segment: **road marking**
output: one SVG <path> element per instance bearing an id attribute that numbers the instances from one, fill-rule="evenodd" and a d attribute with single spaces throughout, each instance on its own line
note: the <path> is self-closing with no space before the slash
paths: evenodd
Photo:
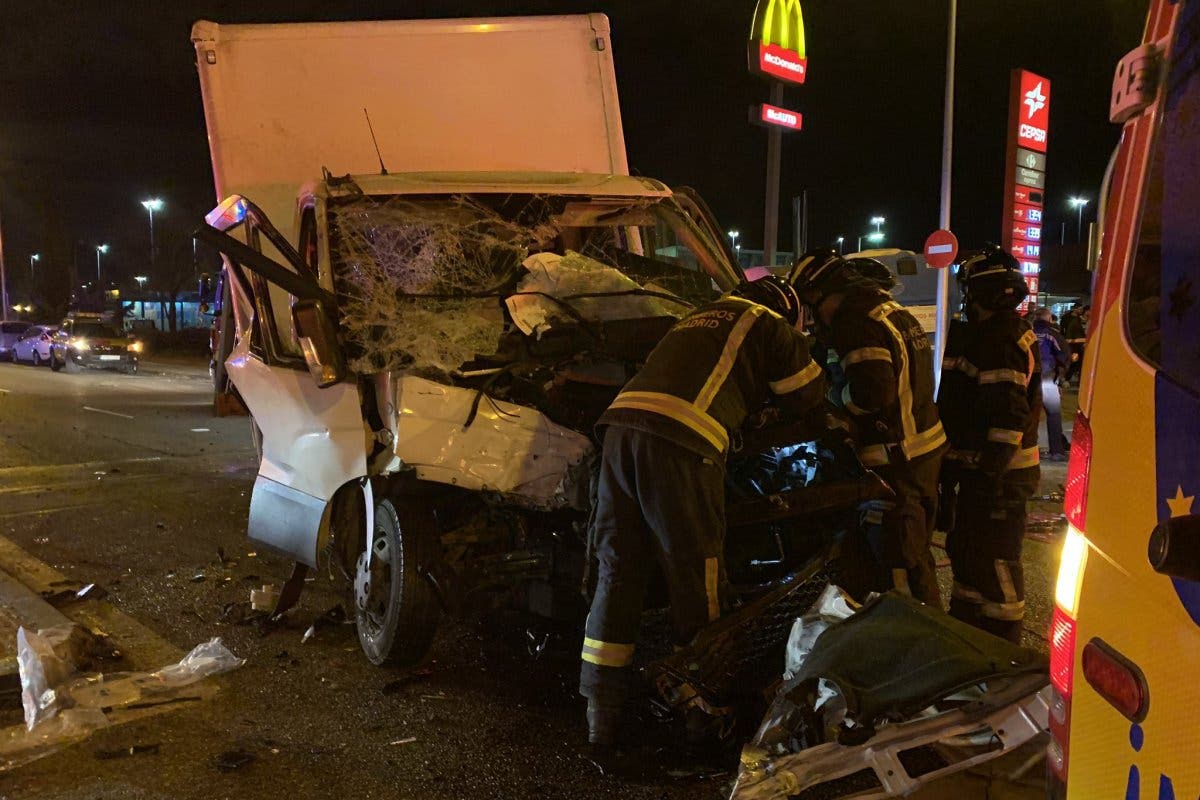
<path id="1" fill-rule="evenodd" d="M 88 406 L 83 406 L 84 411 L 85 410 L 94 412 L 132 420 L 133 416 Z"/>
<path id="2" fill-rule="evenodd" d="M 210 432 L 210 428 L 191 428 L 191 432 L 195 433 L 199 433 Z"/>
<path id="3" fill-rule="evenodd" d="M 161 462 L 165 459 L 161 456 L 147 456 L 105 461 L 93 461 L 59 464 L 28 465 L 0 468 L 0 477 L 15 475 L 23 477 L 29 477 L 39 474 L 53 473 L 59 471 L 82 470 L 86 471 L 128 464 Z"/>
<path id="4" fill-rule="evenodd" d="M 0 388 L 0 394 L 6 394 L 10 393 L 10 389 Z"/>

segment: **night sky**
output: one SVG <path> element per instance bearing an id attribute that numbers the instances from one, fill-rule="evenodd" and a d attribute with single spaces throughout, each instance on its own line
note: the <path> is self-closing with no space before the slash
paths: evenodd
<path id="1" fill-rule="evenodd" d="M 42 252 L 45 285 L 75 260 L 85 281 L 95 272 L 95 243 L 110 242 L 104 273 L 117 281 L 148 272 L 147 218 L 138 201 L 156 194 L 168 204 L 155 223 L 163 262 L 192 265 L 188 233 L 214 203 L 205 131 L 188 30 L 197 18 L 231 23 L 605 12 L 610 16 L 629 159 L 633 171 L 699 189 L 725 227 L 740 229 L 745 247 L 760 248 L 766 132 L 747 123 L 747 106 L 767 99 L 767 85 L 746 72 L 746 41 L 754 0 L 541 0 L 410 2 L 282 0 L 198 0 L 0 3 L 0 212 L 11 293 L 28 285 L 29 253 Z M 804 112 L 805 132 L 784 139 L 782 249 L 791 246 L 790 197 L 807 188 L 810 204 L 810 245 L 865 233 L 874 214 L 887 217 L 888 244 L 918 249 L 937 224 L 947 3 L 940 0 L 808 0 L 804 5 L 808 38 L 808 85 L 789 89 L 784 105 Z M 1117 59 L 1139 41 L 1146 3 L 1127 0 L 963 0 L 959 10 L 959 51 L 953 225 L 965 247 L 999 237 L 1009 71 L 1020 65 L 1053 80 L 1046 232 L 1055 241 L 1062 220 L 1072 240 L 1075 213 L 1065 206 L 1070 194 L 1095 195 L 1118 132 L 1106 119 L 1110 80 Z M 171 268 L 162 264 L 151 285 L 167 283 Z"/>

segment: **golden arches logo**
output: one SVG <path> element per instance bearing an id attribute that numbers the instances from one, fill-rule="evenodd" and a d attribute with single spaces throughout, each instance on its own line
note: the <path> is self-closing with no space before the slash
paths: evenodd
<path id="1" fill-rule="evenodd" d="M 806 58 L 806 47 L 804 23 L 800 0 L 759 0 L 755 13 L 752 39 L 757 39 L 764 46 L 774 45 L 794 52 L 801 58 Z"/>

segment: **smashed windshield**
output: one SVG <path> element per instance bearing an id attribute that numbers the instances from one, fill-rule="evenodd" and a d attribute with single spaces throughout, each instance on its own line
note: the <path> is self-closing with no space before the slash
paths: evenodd
<path id="1" fill-rule="evenodd" d="M 408 368 L 434 375 L 449 374 L 477 355 L 493 353 L 502 334 L 514 328 L 537 338 L 553 328 L 591 322 L 684 316 L 691 308 L 714 299 L 733 285 L 733 275 L 694 226 L 667 198 L 601 198 L 511 194 L 435 196 L 355 197 L 330 202 L 330 256 L 346 334 L 353 346 L 352 369 L 365 373 Z"/>

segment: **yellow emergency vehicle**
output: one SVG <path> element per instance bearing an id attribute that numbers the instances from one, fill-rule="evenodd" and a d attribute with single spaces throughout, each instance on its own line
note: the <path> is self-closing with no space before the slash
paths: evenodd
<path id="1" fill-rule="evenodd" d="M 1050 777 L 1052 797 L 1149 799 L 1200 798 L 1200 501 L 1200 302 L 1200 0 L 1151 0 L 1143 42 L 1116 69 L 1110 117 L 1124 129 L 1103 193 L 1102 242 L 1093 295 L 1093 310 L 1065 495 L 1069 526 L 1058 575 L 1050 637 L 1052 682 L 1057 692 L 1051 711 Z"/>

